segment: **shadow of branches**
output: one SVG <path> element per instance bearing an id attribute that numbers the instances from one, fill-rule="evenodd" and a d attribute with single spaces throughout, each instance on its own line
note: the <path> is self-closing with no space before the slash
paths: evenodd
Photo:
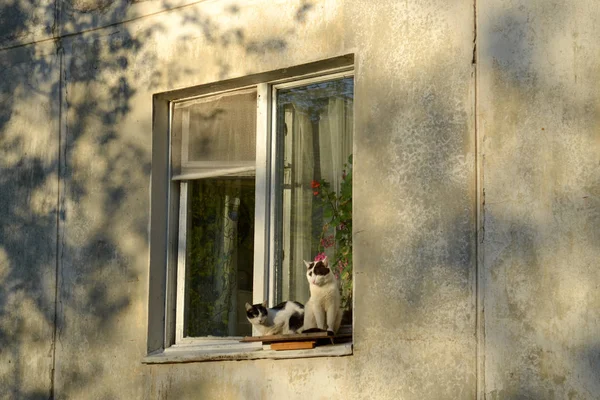
<path id="1" fill-rule="evenodd" d="M 469 114 L 472 52 L 464 45 L 439 57 L 434 46 L 422 49 L 414 65 L 403 63 L 372 65 L 399 44 L 393 36 L 382 35 L 380 44 L 365 43 L 356 97 L 361 99 L 357 128 L 369 133 L 357 135 L 357 181 L 357 197 L 366 207 L 357 218 L 368 230 L 356 236 L 363 248 L 373 249 L 367 260 L 377 266 L 371 270 L 358 264 L 356 338 L 377 337 L 368 357 L 400 364 L 420 365 L 422 352 L 403 352 L 411 342 L 453 346 L 434 361 L 441 377 L 450 370 L 455 387 L 474 389 L 472 366 L 476 364 L 475 251 L 482 249 L 486 319 L 486 393 L 490 398 L 592 398 L 598 391 L 598 271 L 600 225 L 597 149 L 598 104 L 596 86 L 582 79 L 593 75 L 597 65 L 580 56 L 592 47 L 594 31 L 577 30 L 585 19 L 571 17 L 573 8 L 558 6 L 532 10 L 524 3 L 516 11 L 480 13 L 478 38 L 479 104 L 487 112 L 480 117 Z M 248 67 L 242 58 L 232 65 L 231 54 L 255 60 L 290 54 L 293 44 L 288 38 L 313 16 L 314 4 L 302 1 L 285 30 L 251 35 L 239 23 L 226 23 L 194 5 L 165 2 L 150 5 L 156 13 L 178 7 L 168 25 L 158 16 L 142 18 L 140 1 L 78 0 L 53 3 L 26 0 L 5 5 L 0 12 L 0 254 L 0 397 L 33 399 L 53 397 L 57 392 L 101 398 L 117 397 L 129 380 L 116 387 L 95 385 L 105 377 L 135 367 L 144 347 L 142 308 L 146 301 L 148 194 L 151 123 L 148 119 L 152 92 L 179 88 L 183 78 L 212 67 L 211 77 L 226 79 Z M 485 241 L 476 250 L 475 145 L 471 136 L 473 119 L 480 118 L 484 137 Z M 429 374 L 414 374 L 407 379 L 416 392 L 435 389 Z M 574 48 L 562 53 L 564 36 L 552 43 L 549 27 L 561 27 Z M 229 2 L 218 14 L 234 19 L 249 9 Z M 435 43 L 440 38 L 403 36 L 400 25 L 388 27 L 404 40 Z M 377 376 L 385 382 L 398 381 L 398 371 L 390 368 Z M 197 66 L 184 62 L 188 54 L 204 46 Z M 554 67 L 572 52 L 573 64 L 557 74 Z M 173 40 L 174 22 L 182 32 Z M 406 74 L 407 82 L 389 78 Z M 393 304 L 385 309 L 372 304 Z"/>
<path id="2" fill-rule="evenodd" d="M 0 196 L 0 397 L 27 399 L 54 398 L 59 393 L 85 393 L 98 378 L 113 368 L 107 361 L 119 354 L 123 339 L 129 338 L 142 346 L 146 338 L 139 335 L 142 320 L 130 308 L 145 303 L 148 230 L 148 186 L 150 171 L 150 130 L 140 132 L 139 123 L 150 128 L 150 121 L 139 121 L 133 111 L 140 108 L 138 101 L 150 103 L 152 90 L 171 86 L 182 76 L 194 74 L 197 70 L 159 59 L 155 48 L 157 36 L 172 29 L 155 18 L 141 28 L 122 20 L 140 18 L 136 1 L 71 1 L 47 3 L 32 0 L 12 3 L 0 11 Z M 259 40 L 248 40 L 242 28 L 223 26 L 193 6 L 177 9 L 182 26 L 225 52 L 231 45 L 259 55 L 284 51 L 288 45 L 283 38 L 269 37 Z M 295 15 L 297 23 L 304 23 L 312 5 L 305 1 Z M 101 359 L 86 363 L 80 356 L 98 353 L 102 348 L 108 354 Z M 105 385 L 96 395 L 115 398 L 117 389 Z M 224 58 L 218 58 L 221 79 L 228 75 L 230 66 Z M 222 12 L 234 15 L 243 12 L 239 6 L 230 5 Z M 159 8 L 164 12 L 179 5 L 163 1 Z M 183 33 L 178 40 L 187 41 Z M 133 325 L 126 321 L 135 318 Z"/>

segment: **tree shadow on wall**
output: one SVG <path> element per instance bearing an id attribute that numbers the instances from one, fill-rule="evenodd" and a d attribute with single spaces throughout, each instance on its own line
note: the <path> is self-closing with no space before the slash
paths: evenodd
<path id="1" fill-rule="evenodd" d="M 599 392 L 600 340 L 591 332 L 597 331 L 599 318 L 597 289 L 600 279 L 596 266 L 600 248 L 600 190 L 597 159 L 597 139 L 593 137 L 600 124 L 600 115 L 597 111 L 598 95 L 594 82 L 581 82 L 592 75 L 592 64 L 578 62 L 592 54 L 594 32 L 581 27 L 590 27 L 591 18 L 582 19 L 579 11 L 586 6 L 573 3 L 556 4 L 544 12 L 524 4 L 518 9 L 509 9 L 485 21 L 481 32 L 482 44 L 480 52 L 485 68 L 484 83 L 493 93 L 493 102 L 485 118 L 484 151 L 490 154 L 489 168 L 484 168 L 486 192 L 485 219 L 485 266 L 486 351 L 490 354 L 486 366 L 492 379 L 486 382 L 486 395 L 493 399 L 596 398 Z M 549 32 L 539 28 L 553 26 Z"/>
<path id="2" fill-rule="evenodd" d="M 100 359 L 89 362 L 81 360 L 102 350 L 118 354 L 120 341 L 126 338 L 140 342 L 146 339 L 126 326 L 138 324 L 124 321 L 132 315 L 130 308 L 133 303 L 145 302 L 146 288 L 148 228 L 148 186 L 151 162 L 149 129 L 142 138 L 133 134 L 132 109 L 138 92 L 169 85 L 182 77 L 199 71 L 166 65 L 147 44 L 169 28 L 157 22 L 135 31 L 128 23 L 97 29 L 97 20 L 118 22 L 136 3 L 127 1 L 89 3 L 69 2 L 48 5 L 32 0 L 28 2 L 16 2 L 0 11 L 0 81 L 0 347 L 0 397 L 28 399 L 46 398 L 83 391 L 107 372 L 108 365 Z M 283 38 L 247 39 L 243 28 L 222 26 L 193 6 L 165 12 L 180 14 L 183 25 L 191 27 L 206 41 L 217 45 L 225 52 L 234 45 L 256 55 L 286 51 L 288 42 Z M 313 6 L 305 1 L 297 11 L 296 23 L 303 24 Z M 54 42 L 31 43 L 32 32 L 54 36 Z M 231 67 L 219 57 L 220 78 L 226 77 Z M 62 22 L 56 19 L 61 15 L 69 24 L 69 35 L 61 38 Z M 104 385 L 103 396 L 116 397 L 115 389 Z M 222 12 L 243 13 L 242 9 L 234 5 Z M 149 65 L 149 75 L 131 69 Z M 131 20 L 141 16 L 129 13 Z M 174 6 L 165 2 L 164 9 Z"/>
<path id="3" fill-rule="evenodd" d="M 600 204 L 597 156 L 591 156 L 598 143 L 590 134 L 598 127 L 597 94 L 570 87 L 564 69 L 553 72 L 560 78 L 553 82 L 548 57 L 559 53 L 552 45 L 564 45 L 564 22 L 572 12 L 557 5 L 553 21 L 543 21 L 556 31 L 556 43 L 535 32 L 541 25 L 527 26 L 536 19 L 521 9 L 490 17 L 486 24 L 478 23 L 479 69 L 479 101 L 483 155 L 483 183 L 486 204 L 481 205 L 486 228 L 479 235 L 483 263 L 479 264 L 485 309 L 485 332 L 486 378 L 486 398 L 507 399 L 594 398 L 599 391 L 598 373 L 600 369 L 599 342 L 590 332 L 598 329 L 597 288 L 600 278 L 595 266 L 600 247 Z M 394 329 L 402 344 L 385 350 L 383 356 L 398 362 L 405 361 L 413 340 L 460 338 L 472 340 L 461 356 L 463 376 L 459 377 L 461 388 L 477 363 L 475 327 L 475 244 L 476 222 L 474 185 L 475 148 L 470 143 L 469 115 L 461 115 L 470 106 L 462 104 L 466 95 L 455 90 L 469 61 L 466 53 L 461 61 L 453 53 L 451 59 L 423 65 L 396 90 L 396 98 L 375 102 L 363 131 L 396 132 L 384 145 L 372 136 L 358 144 L 356 157 L 366 164 L 367 160 L 381 170 L 380 178 L 370 184 L 369 193 L 378 193 L 380 205 L 395 198 L 397 209 L 383 219 L 375 206 L 368 220 L 383 239 L 381 244 L 370 241 L 374 255 L 369 258 L 385 272 L 365 272 L 371 290 L 363 289 L 371 305 L 385 297 L 387 306 L 383 312 L 369 311 L 370 320 L 385 320 L 385 330 Z M 573 44 L 583 60 L 587 43 L 580 35 Z M 592 71 L 575 66 L 576 77 L 593 76 Z M 385 85 L 368 87 L 371 93 L 389 93 Z M 415 387 L 432 387 L 414 377 Z M 357 321 L 357 330 L 362 330 L 361 321 Z"/>
<path id="4" fill-rule="evenodd" d="M 125 253 L 113 227 L 122 225 L 120 208 L 131 187 L 126 180 L 136 180 L 148 175 L 150 161 L 142 148 L 129 141 L 123 141 L 115 127 L 128 111 L 132 93 L 125 77 L 126 61 L 120 54 L 125 50 L 135 52 L 142 44 L 133 38 L 109 50 L 105 58 L 91 52 L 80 69 L 70 68 L 77 73 L 69 74 L 68 64 L 61 72 L 62 40 L 57 41 L 56 46 L 31 44 L 0 51 L 0 72 L 2 87 L 0 118 L 0 152 L 2 160 L 0 178 L 0 216 L 2 233 L 0 240 L 1 287 L 0 292 L 0 345 L 2 349 L 1 388 L 2 397 L 33 399 L 54 397 L 54 369 L 58 367 L 55 358 L 57 347 L 66 348 L 63 337 L 86 337 L 85 342 L 93 342 L 96 336 L 117 328 L 114 323 L 131 302 L 129 285 L 139 279 L 133 264 L 133 255 Z M 98 72 L 108 68 L 121 76 L 100 97 L 88 92 L 85 98 L 61 103 L 69 85 L 96 81 Z M 95 166 L 76 162 L 72 153 L 91 124 L 97 124 L 95 143 L 99 150 L 93 162 L 106 164 L 101 171 L 94 172 Z M 103 366 L 95 360 L 71 375 L 65 362 L 59 367 L 68 385 L 78 385 L 94 379 L 103 372 Z M 130 219 L 135 226 L 126 233 L 143 239 L 147 234 L 139 215 Z M 3 26 L 3 36 L 16 37 L 20 36 L 5 29 L 20 29 L 20 24 Z M 106 151 L 110 140 L 121 142 L 122 148 Z M 129 166 L 128 175 L 122 174 L 117 165 Z M 66 129 L 61 128 L 61 118 L 67 119 Z M 94 197 L 93 210 L 85 210 Z M 61 74 L 70 78 L 66 86 Z M 13 15 L 20 15 L 13 7 Z"/>

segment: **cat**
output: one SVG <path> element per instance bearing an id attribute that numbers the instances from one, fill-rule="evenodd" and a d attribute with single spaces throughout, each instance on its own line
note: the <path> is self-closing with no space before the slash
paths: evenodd
<path id="1" fill-rule="evenodd" d="M 257 329 L 261 336 L 299 333 L 302 329 L 304 318 L 304 307 L 300 302 L 290 301 L 283 302 L 271 308 L 267 308 L 267 303 L 266 301 L 261 304 L 250 305 L 249 302 L 245 304 L 247 320 Z"/>
<path id="2" fill-rule="evenodd" d="M 340 326 L 342 317 L 342 310 L 340 309 L 341 299 L 340 292 L 338 286 L 338 281 L 329 267 L 327 257 L 322 260 L 309 262 L 304 261 L 307 269 L 306 274 L 310 289 L 310 297 L 305 306 L 303 332 L 312 328 L 317 328 L 321 330 L 326 330 L 331 334 L 335 334 L 338 330 Z"/>

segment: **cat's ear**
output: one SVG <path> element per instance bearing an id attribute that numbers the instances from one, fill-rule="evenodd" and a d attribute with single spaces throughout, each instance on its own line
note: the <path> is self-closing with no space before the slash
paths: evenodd
<path id="1" fill-rule="evenodd" d="M 311 264 L 311 262 L 309 262 L 305 260 L 304 259 L 305 266 L 306 264 L 307 269 L 310 268 Z"/>
<path id="2" fill-rule="evenodd" d="M 250 311 L 252 309 L 252 305 L 250 305 L 250 304 L 246 302 L 245 305 L 245 307 L 246 311 Z"/>
<path id="3" fill-rule="evenodd" d="M 266 300 L 262 302 L 262 306 L 265 308 L 267 308 L 267 301 Z"/>
<path id="4" fill-rule="evenodd" d="M 327 267 L 328 265 L 328 258 L 326 255 L 322 260 L 323 265 Z"/>

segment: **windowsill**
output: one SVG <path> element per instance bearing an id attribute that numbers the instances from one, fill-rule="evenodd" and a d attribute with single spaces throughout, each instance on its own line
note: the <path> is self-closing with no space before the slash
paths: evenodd
<path id="1" fill-rule="evenodd" d="M 252 343 L 241 343 L 233 345 L 222 346 L 221 348 L 208 348 L 202 345 L 173 346 L 164 350 L 150 354 L 143 359 L 141 363 L 148 364 L 183 363 L 213 361 L 238 360 L 273 359 L 312 358 L 317 357 L 332 357 L 352 355 L 353 351 L 352 343 L 347 343 L 319 346 L 313 349 L 301 350 L 289 350 L 281 351 L 271 350 L 268 345 L 263 345 L 261 341 Z"/>

